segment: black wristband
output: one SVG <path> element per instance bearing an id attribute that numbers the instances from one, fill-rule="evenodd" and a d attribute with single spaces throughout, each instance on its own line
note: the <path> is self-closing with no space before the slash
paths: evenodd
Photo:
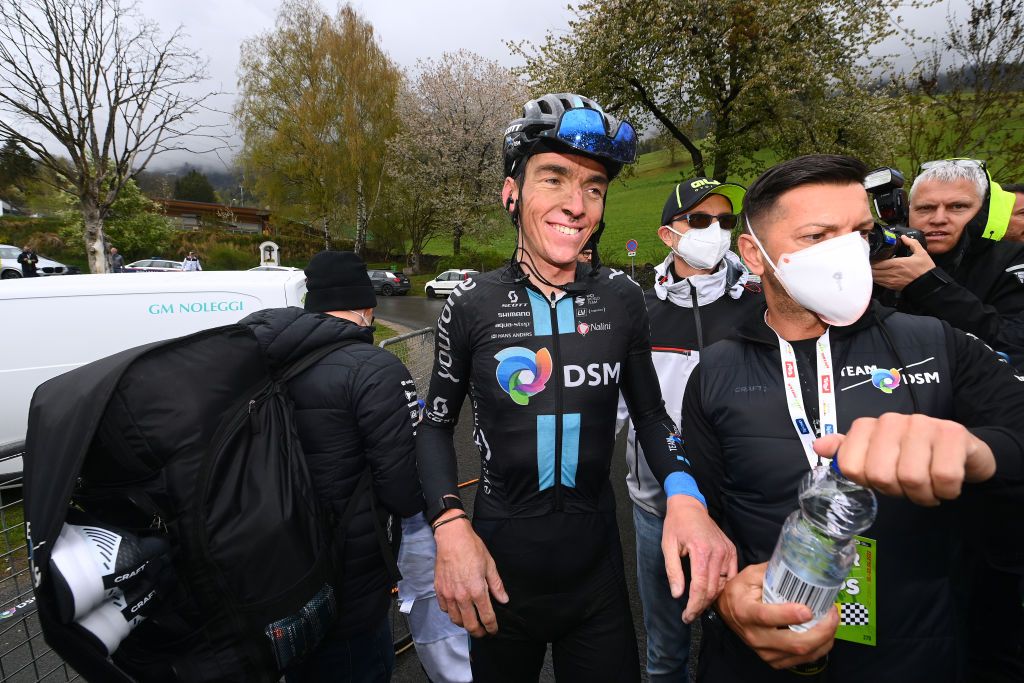
<path id="1" fill-rule="evenodd" d="M 431 526 L 432 534 L 439 527 L 450 522 L 461 519 L 469 519 L 468 515 L 464 512 L 452 517 L 436 523 Z"/>

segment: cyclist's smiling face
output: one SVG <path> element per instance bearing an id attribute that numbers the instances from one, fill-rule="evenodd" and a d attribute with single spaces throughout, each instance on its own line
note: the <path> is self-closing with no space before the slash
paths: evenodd
<path id="1" fill-rule="evenodd" d="M 542 261 L 561 270 L 571 265 L 574 269 L 577 256 L 598 225 L 604 209 L 604 200 L 609 184 L 606 170 L 600 162 L 580 155 L 546 152 L 531 156 L 526 166 L 519 212 L 523 247 L 535 260 Z M 503 203 L 507 205 L 508 200 L 519 201 L 519 189 L 513 179 L 507 177 L 502 195 Z"/>

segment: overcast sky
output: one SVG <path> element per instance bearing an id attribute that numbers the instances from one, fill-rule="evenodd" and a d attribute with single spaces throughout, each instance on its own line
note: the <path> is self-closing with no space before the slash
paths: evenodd
<path id="1" fill-rule="evenodd" d="M 548 30 L 566 30 L 571 16 L 563 0 L 359 0 L 352 3 L 373 25 L 384 50 L 402 67 L 413 68 L 419 59 L 439 57 L 443 52 L 464 48 L 511 66 L 520 63 L 511 57 L 504 41 L 527 39 L 540 42 Z M 227 111 L 232 107 L 241 41 L 273 29 L 279 0 L 139 0 L 139 11 L 169 31 L 180 24 L 185 28 L 190 45 L 200 50 L 209 60 L 210 81 L 203 85 L 204 90 L 216 89 L 231 93 L 217 101 L 218 108 Z M 188 162 L 200 165 L 221 165 L 215 155 L 204 155 L 197 159 L 194 155 L 168 153 L 155 160 L 151 168 Z M 333 13 L 337 5 L 331 0 L 321 0 L 321 5 Z"/>
<path id="2" fill-rule="evenodd" d="M 444 52 L 465 48 L 510 66 L 520 64 L 509 53 L 504 40 L 542 41 L 547 31 L 566 31 L 572 14 L 567 8 L 567 0 L 355 0 L 351 3 L 372 23 L 386 52 L 402 67 L 412 68 L 419 59 L 438 57 Z M 209 58 L 210 81 L 201 86 L 203 90 L 218 89 L 229 93 L 215 102 L 219 109 L 230 112 L 235 88 L 240 43 L 273 28 L 279 0 L 139 0 L 139 8 L 143 14 L 156 21 L 168 31 L 182 24 L 189 37 L 189 43 Z M 903 9 L 907 25 L 931 33 L 945 23 L 946 2 L 927 11 Z M 150 166 L 156 168 L 186 161 L 199 165 L 222 165 L 214 155 L 183 155 L 167 154 Z M 337 6 L 335 0 L 321 0 L 321 4 L 332 14 Z M 901 51 L 898 44 L 890 42 L 885 48 L 889 53 Z M 961 7 L 966 0 L 948 0 L 953 6 Z"/>

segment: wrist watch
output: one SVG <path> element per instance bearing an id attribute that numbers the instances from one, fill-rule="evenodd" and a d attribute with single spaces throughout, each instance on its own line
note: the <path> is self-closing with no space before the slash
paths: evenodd
<path id="1" fill-rule="evenodd" d="M 440 509 L 430 520 L 431 526 L 441 515 L 450 510 L 466 511 L 464 505 L 460 497 L 456 494 L 446 494 L 440 497 L 439 502 Z"/>

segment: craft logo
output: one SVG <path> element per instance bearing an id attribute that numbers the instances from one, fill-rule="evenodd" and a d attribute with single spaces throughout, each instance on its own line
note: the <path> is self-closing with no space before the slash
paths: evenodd
<path id="1" fill-rule="evenodd" d="M 871 378 L 871 382 L 874 387 L 886 394 L 892 394 L 894 389 L 899 388 L 901 381 L 901 373 L 896 369 L 877 369 L 872 372 Z"/>
<path id="2" fill-rule="evenodd" d="M 495 359 L 499 361 L 496 371 L 496 377 L 500 387 L 519 405 L 528 405 L 529 398 L 543 391 L 552 373 L 552 359 L 550 353 L 545 347 L 535 353 L 523 347 L 509 347 L 495 354 Z"/>
<path id="3" fill-rule="evenodd" d="M 821 376 L 821 392 L 827 394 L 832 392 L 831 382 L 831 378 L 828 376 Z"/>
<path id="4" fill-rule="evenodd" d="M 787 361 L 785 364 L 785 371 L 786 377 L 791 378 L 795 377 L 795 367 L 793 362 Z"/>
<path id="5" fill-rule="evenodd" d="M 589 333 L 590 329 L 590 325 L 585 322 L 580 322 L 577 326 L 577 330 L 580 335 L 585 335 Z"/>

